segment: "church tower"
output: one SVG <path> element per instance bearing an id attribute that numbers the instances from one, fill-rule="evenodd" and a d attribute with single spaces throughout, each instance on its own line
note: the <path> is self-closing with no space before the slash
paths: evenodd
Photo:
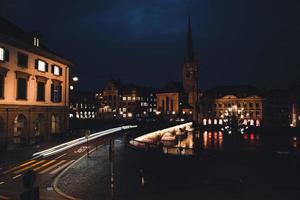
<path id="1" fill-rule="evenodd" d="M 187 32 L 186 47 L 186 53 L 182 70 L 182 75 L 183 87 L 189 98 L 189 104 L 193 107 L 195 106 L 197 93 L 197 72 L 198 74 L 197 67 L 197 61 L 194 52 L 193 48 L 192 33 L 191 22 L 189 17 L 188 22 Z"/>

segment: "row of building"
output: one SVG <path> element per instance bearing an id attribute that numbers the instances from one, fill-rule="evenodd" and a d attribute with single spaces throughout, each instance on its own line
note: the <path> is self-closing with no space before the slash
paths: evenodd
<path id="1" fill-rule="evenodd" d="M 123 89 L 119 81 L 109 80 L 106 86 L 102 91 L 94 95 L 93 101 L 97 112 L 96 118 L 107 119 L 139 120 L 157 120 L 161 119 L 183 121 L 198 120 L 201 125 L 205 126 L 212 125 L 222 125 L 224 120 L 228 114 L 234 115 L 239 119 L 240 123 L 247 124 L 251 126 L 286 126 L 295 127 L 300 124 L 299 102 L 300 84 L 292 86 L 286 89 L 276 90 L 263 90 L 252 86 L 244 85 L 216 87 L 205 91 L 198 94 L 198 119 L 192 113 L 196 111 L 189 103 L 189 97 L 182 87 L 180 83 L 174 82 L 169 83 L 163 90 L 157 90 L 140 87 L 133 87 L 128 90 Z"/>
<path id="2" fill-rule="evenodd" d="M 198 83 L 198 61 L 194 53 L 192 37 L 192 27 L 189 19 L 188 24 L 186 46 L 186 53 L 182 69 L 182 82 L 170 82 L 161 90 L 157 90 L 129 85 L 124 85 L 119 81 L 113 80 L 109 80 L 105 87 L 97 95 L 97 100 L 99 104 L 99 118 L 113 119 L 118 118 L 135 119 L 142 120 L 142 118 L 176 120 L 180 121 L 187 120 L 191 120 L 198 121 L 202 126 L 217 125 L 222 125 L 227 115 L 234 115 L 242 124 L 253 126 L 267 126 L 271 125 L 276 126 L 287 126 L 296 127 L 300 122 L 300 96 L 300 83 L 294 85 L 284 90 L 272 90 L 268 91 L 245 85 L 218 87 L 205 91 L 199 90 Z"/>
<path id="3" fill-rule="evenodd" d="M 156 120 L 197 121 L 204 126 L 215 125 L 221 125 L 227 114 L 234 114 L 242 123 L 254 126 L 268 125 L 299 126 L 300 120 L 299 108 L 300 104 L 300 88 L 297 84 L 285 90 L 264 91 L 250 86 L 242 86 L 220 87 L 205 91 L 200 91 L 198 87 L 198 62 L 194 54 L 191 25 L 189 20 L 187 35 L 187 49 L 182 69 L 182 82 L 170 82 L 161 90 L 129 84 L 125 84 L 118 80 L 110 79 L 104 88 L 95 93 L 85 93 L 75 90 L 77 79 L 71 78 L 70 73 L 71 61 L 60 56 L 43 45 L 39 34 L 27 32 L 0 16 L 0 143 L 0 147 L 9 148 L 23 144 L 32 144 L 42 140 L 47 140 L 69 130 L 69 120 L 95 120 L 99 119 L 112 120 L 124 120 L 151 121 Z"/>

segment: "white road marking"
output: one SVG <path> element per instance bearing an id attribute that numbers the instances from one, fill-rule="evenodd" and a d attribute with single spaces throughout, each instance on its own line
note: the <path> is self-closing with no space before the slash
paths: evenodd
<path id="1" fill-rule="evenodd" d="M 21 174 L 19 174 L 15 176 L 11 179 L 15 179 L 23 175 Z"/>
<path id="2" fill-rule="evenodd" d="M 61 156 L 59 156 L 53 160 L 56 160 L 68 154 L 66 153 L 62 154 Z"/>

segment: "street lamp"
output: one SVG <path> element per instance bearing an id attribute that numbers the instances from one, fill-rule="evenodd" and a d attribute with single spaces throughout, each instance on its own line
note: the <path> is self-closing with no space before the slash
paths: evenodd
<path id="1" fill-rule="evenodd" d="M 79 78 L 75 76 L 75 77 L 72 78 L 73 81 L 76 82 L 80 79 Z"/>

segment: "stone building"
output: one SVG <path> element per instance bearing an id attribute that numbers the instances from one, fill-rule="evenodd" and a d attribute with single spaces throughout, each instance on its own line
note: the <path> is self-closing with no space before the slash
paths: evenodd
<path id="1" fill-rule="evenodd" d="M 44 139 L 48 139 L 68 129 L 68 100 L 69 96 L 68 92 L 69 68 L 71 62 L 59 56 L 46 48 L 42 43 L 40 36 L 35 33 L 27 33 L 15 25 L 5 19 L 0 18 L 0 113 L 0 146 L 6 148 L 15 147 L 22 144 L 32 144 Z"/>
<path id="2" fill-rule="evenodd" d="M 200 110 L 201 114 L 200 123 L 205 126 L 208 125 L 222 125 L 224 119 L 226 115 L 231 114 L 235 116 L 240 124 L 241 124 L 259 127 L 263 124 L 265 117 L 265 100 L 262 96 L 262 92 L 258 89 L 250 86 L 242 85 L 240 86 L 231 86 L 217 87 L 206 91 L 200 101 Z"/>
<path id="3" fill-rule="evenodd" d="M 182 68 L 182 83 L 177 83 L 176 82 L 177 86 L 171 88 L 168 86 L 162 90 L 161 90 L 156 94 L 158 102 L 157 106 L 157 110 L 167 118 L 174 118 L 174 115 L 183 117 L 187 119 L 192 119 L 192 118 L 196 119 L 196 112 L 194 112 L 197 102 L 197 93 L 199 97 L 198 86 L 197 82 L 198 80 L 198 63 L 196 57 L 194 53 L 192 37 L 192 31 L 190 19 L 188 21 L 187 33 L 186 46 L 186 54 L 184 58 L 184 62 Z M 194 113 L 193 117 L 189 116 Z"/>
<path id="4" fill-rule="evenodd" d="M 74 93 L 73 90 L 70 94 L 70 109 L 69 118 L 74 121 L 81 120 L 92 120 L 97 118 L 98 110 L 98 103 L 94 92 L 79 92 L 75 91 Z"/>
<path id="5" fill-rule="evenodd" d="M 151 118 L 155 115 L 156 111 L 156 101 L 155 90 L 151 88 L 147 87 L 143 87 L 130 84 L 123 84 L 119 81 L 114 80 L 110 79 L 107 83 L 103 90 L 100 93 L 96 94 L 99 102 L 99 117 L 103 119 L 122 119 L 131 120 L 135 119 L 140 120 L 147 118 Z"/>
<path id="6" fill-rule="evenodd" d="M 192 118 L 192 109 L 190 105 L 189 107 L 188 100 L 188 96 L 186 92 L 184 90 L 183 86 L 181 82 L 169 82 L 164 88 L 156 93 L 157 101 L 157 114 L 160 115 L 165 119 L 170 119 L 183 118 L 187 120 L 193 119 Z"/>

